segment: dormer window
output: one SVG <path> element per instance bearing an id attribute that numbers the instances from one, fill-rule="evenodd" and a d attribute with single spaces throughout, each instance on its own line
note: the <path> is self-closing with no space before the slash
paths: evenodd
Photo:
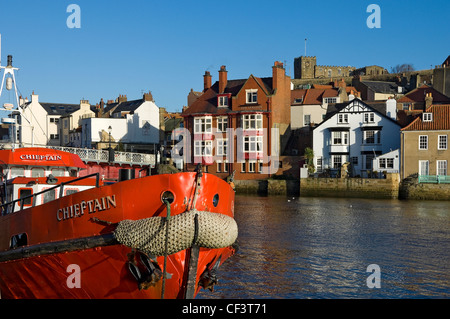
<path id="1" fill-rule="evenodd" d="M 423 113 L 423 122 L 432 122 L 432 113 Z"/>
<path id="2" fill-rule="evenodd" d="M 229 96 L 227 95 L 219 95 L 218 98 L 218 107 L 227 107 L 229 106 L 228 102 L 229 104 Z"/>
<path id="3" fill-rule="evenodd" d="M 248 89 L 250 90 L 246 90 L 246 103 L 249 104 L 253 104 L 257 103 L 257 89 Z"/>
<path id="4" fill-rule="evenodd" d="M 332 103 L 337 103 L 337 98 L 335 97 L 327 97 L 329 98 L 324 98 L 324 103 L 329 103 L 334 104 Z"/>

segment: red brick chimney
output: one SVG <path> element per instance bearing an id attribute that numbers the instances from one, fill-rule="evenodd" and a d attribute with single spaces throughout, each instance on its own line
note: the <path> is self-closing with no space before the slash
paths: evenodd
<path id="1" fill-rule="evenodd" d="M 226 89 L 227 81 L 227 71 L 225 66 L 224 65 L 220 67 L 219 74 L 219 93 L 224 93 L 225 87 Z"/>
<path id="2" fill-rule="evenodd" d="M 285 75 L 285 71 L 283 65 L 283 63 L 278 61 L 275 61 L 273 68 L 273 90 L 276 90 L 281 85 Z"/>
<path id="3" fill-rule="evenodd" d="M 212 77 L 209 71 L 205 71 L 205 73 L 203 77 L 204 77 L 204 91 L 205 91 L 209 88 L 211 87 Z"/>
<path id="4" fill-rule="evenodd" d="M 154 101 L 153 97 L 150 91 L 148 93 L 144 93 L 143 96 L 143 100 L 146 101 Z"/>

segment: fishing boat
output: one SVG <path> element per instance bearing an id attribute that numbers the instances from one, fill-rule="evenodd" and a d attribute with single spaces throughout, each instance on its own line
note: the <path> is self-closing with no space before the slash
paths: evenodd
<path id="1" fill-rule="evenodd" d="M 234 190 L 232 184 L 213 175 L 203 172 L 200 165 L 195 171 L 130 178 L 133 174 L 120 174 L 128 177 L 113 183 L 106 183 L 99 173 L 85 174 L 86 165 L 78 155 L 50 148 L 22 147 L 17 127 L 21 123 L 11 116 L 2 121 L 11 125 L 12 143 L 10 149 L 0 150 L 0 295 L 1 299 L 26 298 L 79 298 L 83 299 L 130 298 L 194 298 L 201 288 L 212 290 L 217 282 L 217 270 L 224 261 L 236 252 L 237 225 L 234 219 Z M 15 104 L 6 102 L 3 109 L 21 114 L 14 73 L 17 68 L 12 67 L 12 57 L 8 56 L 7 66 L 0 66 L 4 72 L 0 90 L 0 97 L 6 80 L 6 90 L 15 90 Z"/>
<path id="2" fill-rule="evenodd" d="M 77 155 L 57 150 L 44 148 L 20 148 L 0 151 L 0 169 L 2 173 L 0 231 L 0 298 L 194 298 L 201 288 L 212 290 L 217 280 L 217 268 L 236 251 L 237 225 L 234 219 L 234 190 L 230 183 L 199 169 L 195 171 L 149 176 L 119 181 L 108 185 L 102 181 L 98 173 L 80 177 L 78 173 L 86 167 Z"/>

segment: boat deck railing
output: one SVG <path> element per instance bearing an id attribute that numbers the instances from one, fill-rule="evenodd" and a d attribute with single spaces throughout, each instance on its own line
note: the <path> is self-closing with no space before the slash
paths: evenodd
<path id="1" fill-rule="evenodd" d="M 0 205 L 0 209 L 1 215 L 5 215 L 14 212 L 16 203 L 20 202 L 20 211 L 24 209 L 24 204 L 26 200 L 31 199 L 31 207 L 35 207 L 36 203 L 36 197 L 43 194 L 54 190 L 59 188 L 59 198 L 63 197 L 64 193 L 64 186 L 71 184 L 75 182 L 95 176 L 96 178 L 96 182 L 95 186 L 97 189 L 100 185 L 100 173 L 94 173 L 89 175 L 84 176 L 65 182 L 59 184 L 52 187 L 30 195 L 19 198 L 7 203 Z M 12 206 L 12 207 L 8 212 L 8 207 Z"/>
<path id="2" fill-rule="evenodd" d="M 104 150 L 81 148 L 58 146 L 45 146 L 45 147 L 58 150 L 75 154 L 79 156 L 82 161 L 86 162 L 109 163 L 109 150 Z M 151 165 L 155 165 L 156 161 L 156 156 L 153 154 L 140 153 L 128 152 L 114 151 L 114 162 L 120 164 L 141 165 L 139 166 Z"/>

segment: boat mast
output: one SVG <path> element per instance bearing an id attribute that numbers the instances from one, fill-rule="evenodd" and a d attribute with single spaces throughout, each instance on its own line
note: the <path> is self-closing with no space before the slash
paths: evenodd
<path id="1" fill-rule="evenodd" d="M 22 118 L 22 114 L 21 109 L 19 103 L 19 98 L 18 93 L 15 76 L 15 71 L 20 69 L 12 66 L 12 55 L 7 55 L 7 65 L 2 67 L 1 62 L 1 33 L 0 36 L 0 73 L 2 69 L 4 71 L 0 88 L 0 98 L 3 90 L 6 78 L 6 89 L 9 91 L 14 89 L 15 95 L 15 102 L 17 109 L 20 118 Z M 15 147 L 17 132 L 17 120 L 12 123 L 13 124 L 12 141 L 13 148 Z M 8 103 L 4 103 L 2 111 L 7 111 L 14 112 L 14 106 Z M 20 133 L 19 138 L 20 138 L 19 145 L 21 142 L 22 137 Z"/>

